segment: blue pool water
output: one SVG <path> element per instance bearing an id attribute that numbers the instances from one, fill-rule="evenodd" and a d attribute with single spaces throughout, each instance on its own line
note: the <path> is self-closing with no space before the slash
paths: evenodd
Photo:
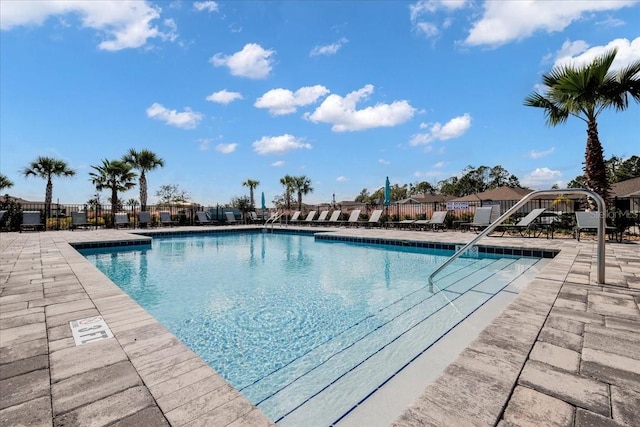
<path id="1" fill-rule="evenodd" d="M 313 240 L 312 236 L 288 234 L 226 233 L 153 239 L 152 248 L 81 250 L 89 260 L 279 425 L 326 426 L 336 422 L 452 328 L 540 260 L 497 255 L 459 259 L 438 277 L 435 293 L 427 285 L 427 276 L 450 255 L 451 251 Z"/>

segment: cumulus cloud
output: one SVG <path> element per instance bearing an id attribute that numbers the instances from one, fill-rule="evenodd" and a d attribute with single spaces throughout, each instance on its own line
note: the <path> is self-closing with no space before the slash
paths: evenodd
<path id="1" fill-rule="evenodd" d="M 218 4 L 214 1 L 196 1 L 193 5 L 195 10 L 196 10 L 200 12 L 204 11 L 209 12 L 217 12 L 218 10 Z"/>
<path id="2" fill-rule="evenodd" d="M 433 21 L 439 19 L 436 15 L 439 11 L 451 12 L 465 7 L 469 2 L 466 0 L 421 0 L 409 6 L 411 23 L 413 28 L 416 32 L 424 35 L 429 38 L 433 38 L 439 35 L 441 31 L 439 24 Z M 441 26 L 444 30 L 451 25 L 451 18 L 445 18 Z"/>
<path id="3" fill-rule="evenodd" d="M 336 179 L 337 182 L 347 182 L 348 180 L 348 178 L 344 176 L 338 176 Z"/>
<path id="4" fill-rule="evenodd" d="M 272 50 L 265 50 L 259 44 L 249 43 L 244 46 L 242 50 L 230 55 L 225 55 L 219 52 L 208 60 L 216 67 L 225 66 L 229 68 L 231 75 L 245 77 L 252 79 L 262 79 L 267 77 L 272 69 L 273 59 L 272 57 L 276 52 Z"/>
<path id="5" fill-rule="evenodd" d="M 633 5 L 637 1 L 629 0 L 603 1 L 553 1 L 553 7 L 549 7 L 549 2 L 545 0 L 534 0 L 530 1 L 484 1 L 484 11 L 479 21 L 475 22 L 464 43 L 471 46 L 500 46 L 515 40 L 521 40 L 532 36 L 535 32 L 542 31 L 549 33 L 562 31 L 573 22 L 582 19 L 588 13 L 614 10 Z"/>
<path id="6" fill-rule="evenodd" d="M 192 129 L 196 127 L 202 119 L 202 114 L 194 111 L 187 107 L 182 113 L 175 110 L 171 110 L 158 103 L 153 103 L 146 111 L 147 116 L 150 118 L 162 121 L 169 125 L 185 129 Z"/>
<path id="7" fill-rule="evenodd" d="M 545 157 L 551 154 L 555 151 L 555 147 L 551 147 L 551 148 L 547 150 L 541 151 L 532 150 L 528 152 L 527 157 L 531 158 L 532 159 L 538 159 L 544 157 Z"/>
<path id="8" fill-rule="evenodd" d="M 312 147 L 310 143 L 305 143 L 303 138 L 299 138 L 289 134 L 286 134 L 278 136 L 265 136 L 253 143 L 254 151 L 260 155 L 277 154 L 283 154 L 290 151 L 300 149 L 311 149 Z"/>
<path id="9" fill-rule="evenodd" d="M 440 123 L 421 123 L 419 128 L 429 130 L 425 133 L 419 133 L 412 136 L 409 142 L 411 146 L 424 145 L 436 140 L 440 140 L 442 141 L 460 137 L 471 127 L 471 117 L 467 112 L 463 115 L 452 119 L 444 125 Z"/>
<path id="10" fill-rule="evenodd" d="M 207 151 L 212 141 L 212 139 L 208 138 L 202 138 L 197 140 L 199 144 L 199 150 L 202 151 Z"/>
<path id="11" fill-rule="evenodd" d="M 562 176 L 561 172 L 557 170 L 552 170 L 546 167 L 541 168 L 537 168 L 533 171 L 523 177 L 520 181 L 523 186 L 534 189 L 548 188 Z"/>
<path id="12" fill-rule="evenodd" d="M 309 55 L 312 57 L 315 56 L 325 55 L 327 56 L 336 54 L 341 47 L 349 41 L 345 38 L 341 38 L 340 40 L 332 44 L 320 46 L 315 46 L 311 51 Z"/>
<path id="13" fill-rule="evenodd" d="M 215 92 L 210 95 L 206 97 L 206 100 L 217 103 L 226 105 L 234 101 L 244 99 L 240 92 L 231 92 L 224 89 L 220 91 Z"/>
<path id="14" fill-rule="evenodd" d="M 615 59 L 611 66 L 611 71 L 617 71 L 627 66 L 634 61 L 640 60 L 640 36 L 633 40 L 629 40 L 624 38 L 612 40 L 607 45 L 590 47 L 585 41 L 580 40 L 571 42 L 566 40 L 556 55 L 554 67 L 567 65 L 577 67 L 583 66 L 591 62 L 597 57 L 612 49 L 617 49 L 617 54 Z"/>
<path id="15" fill-rule="evenodd" d="M 272 115 L 284 115 L 296 112 L 297 107 L 308 105 L 314 103 L 320 98 L 330 92 L 327 88 L 321 85 L 299 88 L 295 93 L 287 89 L 278 88 L 270 90 L 255 101 L 254 107 L 268 109 Z"/>
<path id="16" fill-rule="evenodd" d="M 285 165 L 285 162 L 281 160 L 271 163 L 271 166 L 276 167 L 281 167 Z"/>
<path id="17" fill-rule="evenodd" d="M 236 149 L 238 145 L 237 143 L 221 143 L 217 145 L 216 146 L 215 150 L 224 154 L 228 154 L 234 152 Z"/>
<path id="18" fill-rule="evenodd" d="M 100 50 L 115 51 L 130 48 L 138 48 L 146 45 L 149 39 L 158 38 L 165 41 L 174 41 L 177 37 L 175 22 L 171 20 L 165 20 L 162 29 L 153 23 L 161 15 L 161 8 L 144 2 L 120 0 L 108 1 L 82 1 L 25 0 L 21 1 L 1 1 L 0 29 L 7 30 L 20 26 L 36 26 L 41 25 L 49 18 L 54 16 L 61 17 L 73 14 L 79 16 L 82 28 L 89 28 L 97 31 L 101 34 L 103 39 L 98 46 Z"/>
<path id="19" fill-rule="evenodd" d="M 306 113 L 304 117 L 315 123 L 321 122 L 332 124 L 332 131 L 339 132 L 364 130 L 379 127 L 392 127 L 403 123 L 412 118 L 416 110 L 406 100 L 396 101 L 390 104 L 378 104 L 358 110 L 355 104 L 366 99 L 374 92 L 374 86 L 369 84 L 356 91 L 350 93 L 343 97 L 335 94 L 329 95 L 313 113 Z"/>
<path id="20" fill-rule="evenodd" d="M 438 162 L 433 165 L 433 167 L 437 168 L 441 168 L 445 166 L 446 166 L 446 162 L 444 161 L 440 161 L 442 162 Z"/>

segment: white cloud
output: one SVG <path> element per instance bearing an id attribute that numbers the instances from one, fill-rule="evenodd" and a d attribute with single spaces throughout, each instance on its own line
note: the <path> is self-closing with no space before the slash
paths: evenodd
<path id="1" fill-rule="evenodd" d="M 389 165 L 390 163 L 389 161 L 381 158 L 381 159 L 378 160 L 378 163 L 385 165 Z"/>
<path id="2" fill-rule="evenodd" d="M 347 177 L 343 176 L 338 176 L 336 179 L 337 182 L 347 182 L 349 179 Z"/>
<path id="3" fill-rule="evenodd" d="M 311 144 L 305 143 L 303 139 L 287 134 L 279 136 L 266 136 L 256 141 L 252 144 L 255 152 L 261 155 L 274 154 L 283 154 L 289 151 L 300 149 L 310 149 L 312 148 Z"/>
<path id="4" fill-rule="evenodd" d="M 445 166 L 446 166 L 447 163 L 444 161 L 440 161 L 442 162 L 439 162 L 433 165 L 433 167 L 437 168 L 441 168 Z"/>
<path id="5" fill-rule="evenodd" d="M 551 148 L 547 150 L 541 151 L 532 150 L 528 152 L 527 157 L 531 158 L 532 159 L 538 159 L 544 157 L 545 157 L 551 154 L 555 151 L 555 147 L 551 147 Z"/>
<path id="6" fill-rule="evenodd" d="M 255 101 L 254 106 L 257 108 L 267 108 L 272 115 L 281 115 L 290 114 L 296 112 L 297 107 L 311 104 L 315 102 L 321 97 L 330 92 L 326 87 L 318 85 L 298 89 L 295 93 L 287 89 L 278 88 L 270 90 Z"/>
<path id="7" fill-rule="evenodd" d="M 206 100 L 217 103 L 226 105 L 234 101 L 244 99 L 240 92 L 231 92 L 224 89 L 220 91 L 215 92 L 210 95 L 206 97 Z"/>
<path id="8" fill-rule="evenodd" d="M 557 170 L 552 170 L 546 167 L 541 168 L 537 168 L 530 173 L 525 175 L 520 181 L 523 186 L 534 189 L 548 188 L 562 176 L 561 172 Z"/>
<path id="9" fill-rule="evenodd" d="M 615 10 L 638 3 L 634 0 L 603 0 L 581 1 L 554 1 L 552 8 L 548 0 L 533 0 L 529 1 L 485 1 L 483 15 L 474 25 L 464 43 L 473 46 L 480 46 L 487 45 L 496 47 L 517 40 L 521 40 L 532 36 L 535 32 L 542 31 L 549 33 L 562 31 L 573 22 L 580 19 L 589 12 L 599 12 L 609 10 Z"/>
<path id="10" fill-rule="evenodd" d="M 341 38 L 340 40 L 332 44 L 321 46 L 315 46 L 310 53 L 311 57 L 315 56 L 324 55 L 332 55 L 336 54 L 341 47 L 349 41 L 345 38 Z"/>
<path id="11" fill-rule="evenodd" d="M 332 124 L 332 130 L 336 132 L 353 131 L 382 127 L 392 127 L 403 123 L 412 118 L 416 110 L 406 100 L 396 101 L 390 104 L 379 104 L 359 110 L 356 109 L 356 104 L 373 93 L 374 86 L 369 84 L 356 91 L 349 93 L 344 97 L 334 94 L 328 96 L 312 114 L 306 113 L 305 118 L 315 123 L 321 122 Z"/>
<path id="12" fill-rule="evenodd" d="M 428 129 L 428 133 L 419 133 L 412 136 L 409 142 L 410 146 L 424 145 L 436 140 L 447 140 L 460 137 L 471 127 L 471 117 L 467 112 L 463 115 L 452 119 L 444 125 L 437 123 L 430 124 L 420 123 L 420 129 Z"/>
<path id="13" fill-rule="evenodd" d="M 210 61 L 215 67 L 224 66 L 228 67 L 232 75 L 256 79 L 262 79 L 267 77 L 272 69 L 272 65 L 273 61 L 272 57 L 276 52 L 272 50 L 265 50 L 260 45 L 253 43 L 249 43 L 244 46 L 242 50 L 231 55 L 226 55 L 219 53 L 210 58 Z"/>
<path id="14" fill-rule="evenodd" d="M 623 38 L 610 41 L 607 45 L 590 47 L 586 42 L 580 40 L 572 42 L 566 41 L 556 55 L 554 67 L 567 65 L 577 67 L 583 66 L 591 62 L 597 57 L 614 48 L 617 48 L 617 54 L 615 59 L 611 66 L 612 71 L 620 70 L 634 61 L 640 60 L 640 36 L 631 41 Z"/>
<path id="15" fill-rule="evenodd" d="M 196 1 L 193 5 L 195 10 L 199 11 L 216 12 L 218 11 L 218 4 L 214 1 Z"/>
<path id="16" fill-rule="evenodd" d="M 281 160 L 271 163 L 271 166 L 276 167 L 281 167 L 285 165 L 285 162 Z"/>
<path id="17" fill-rule="evenodd" d="M 236 149 L 238 145 L 237 143 L 221 143 L 216 146 L 216 151 L 220 152 L 224 154 L 228 154 L 234 152 Z"/>
<path id="18" fill-rule="evenodd" d="M 202 138 L 197 140 L 199 143 L 199 150 L 202 151 L 207 151 L 212 141 L 212 139 L 208 138 Z"/>
<path id="19" fill-rule="evenodd" d="M 79 16 L 82 27 L 95 30 L 104 36 L 98 47 L 103 50 L 116 51 L 128 48 L 138 48 L 144 46 L 149 39 L 156 38 L 172 41 L 177 38 L 175 22 L 166 19 L 164 23 L 168 28 L 164 31 L 152 23 L 160 17 L 161 8 L 144 2 L 123 0 L 107 1 L 83 1 L 24 0 L 20 1 L 0 1 L 0 29 L 7 30 L 20 26 L 35 26 L 42 25 L 49 17 L 56 16 L 62 18 L 67 15 L 74 14 Z"/>
<path id="20" fill-rule="evenodd" d="M 148 117 L 162 121 L 169 125 L 170 125 L 185 129 L 192 129 L 196 127 L 202 119 L 202 114 L 194 111 L 187 107 L 184 112 L 178 112 L 175 110 L 170 110 L 158 103 L 154 103 L 145 111 Z"/>
<path id="21" fill-rule="evenodd" d="M 411 23 L 415 31 L 431 38 L 435 37 L 440 34 L 440 29 L 436 23 L 432 20 L 425 20 L 424 16 L 427 15 L 431 16 L 442 10 L 446 12 L 452 12 L 458 9 L 465 7 L 469 2 L 465 0 L 421 0 L 409 6 Z M 445 18 L 442 24 L 443 29 L 450 27 L 452 22 L 450 18 Z"/>

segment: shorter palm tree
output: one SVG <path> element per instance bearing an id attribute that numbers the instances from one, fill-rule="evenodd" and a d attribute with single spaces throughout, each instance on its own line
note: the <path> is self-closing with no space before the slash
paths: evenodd
<path id="1" fill-rule="evenodd" d="M 132 148 L 123 158 L 123 161 L 129 163 L 132 167 L 140 172 L 139 181 L 140 200 L 141 210 L 146 211 L 148 195 L 148 187 L 146 175 L 146 172 L 150 171 L 156 168 L 164 166 L 164 161 L 153 152 L 149 150 L 144 149 L 139 152 Z"/>
<path id="2" fill-rule="evenodd" d="M 115 160 L 111 161 L 104 159 L 101 166 L 90 166 L 96 171 L 89 173 L 91 181 L 95 185 L 97 192 L 106 189 L 111 190 L 111 195 L 110 199 L 111 205 L 111 224 L 113 227 L 115 218 L 114 214 L 117 212 L 119 204 L 118 197 L 118 193 L 122 191 L 127 191 L 135 186 L 134 180 L 136 175 L 132 170 L 132 166 L 127 162 L 120 160 Z"/>
<path id="3" fill-rule="evenodd" d="M 308 177 L 304 176 L 294 177 L 293 180 L 293 185 L 297 193 L 298 210 L 302 210 L 302 196 L 313 192 L 314 191 L 311 185 L 311 181 Z"/>
<path id="4" fill-rule="evenodd" d="M 291 196 L 293 192 L 295 185 L 295 178 L 289 175 L 285 175 L 284 177 L 280 179 L 280 183 L 284 186 L 285 190 L 284 197 L 285 198 L 284 202 L 287 210 L 290 210 L 291 206 Z"/>
<path id="5" fill-rule="evenodd" d="M 254 209 L 255 206 L 254 201 L 254 190 L 260 183 L 260 182 L 256 180 L 248 179 L 248 180 L 242 183 L 242 185 L 249 188 L 250 192 L 249 205 L 250 209 Z"/>
<path id="6" fill-rule="evenodd" d="M 45 196 L 45 214 L 48 219 L 50 217 L 53 189 L 52 177 L 67 177 L 74 176 L 76 172 L 68 166 L 65 161 L 45 156 L 39 156 L 21 171 L 25 177 L 34 176 L 47 180 Z"/>

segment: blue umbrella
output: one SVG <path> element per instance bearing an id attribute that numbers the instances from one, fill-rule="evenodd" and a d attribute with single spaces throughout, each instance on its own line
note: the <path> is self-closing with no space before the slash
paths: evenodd
<path id="1" fill-rule="evenodd" d="M 262 210 L 266 210 L 265 197 L 264 192 L 262 192 L 261 201 L 262 204 L 261 208 Z"/>
<path id="2" fill-rule="evenodd" d="M 391 195 L 390 184 L 388 176 L 386 178 L 384 194 L 384 204 L 385 206 L 389 206 L 391 202 Z"/>

